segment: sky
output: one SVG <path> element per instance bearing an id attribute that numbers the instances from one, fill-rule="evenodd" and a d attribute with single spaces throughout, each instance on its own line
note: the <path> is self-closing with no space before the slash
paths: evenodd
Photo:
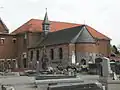
<path id="1" fill-rule="evenodd" d="M 67 22 L 83 24 L 86 24 L 92 27 L 98 31 L 106 35 L 112 39 L 111 44 L 116 45 L 120 45 L 120 23 L 120 1 L 118 0 L 0 0 L 0 16 L 11 32 L 20 26 L 28 21 L 33 18 L 36 19 L 42 19 L 44 18 L 45 10 L 46 7 L 47 9 L 49 20 L 56 21 Z"/>

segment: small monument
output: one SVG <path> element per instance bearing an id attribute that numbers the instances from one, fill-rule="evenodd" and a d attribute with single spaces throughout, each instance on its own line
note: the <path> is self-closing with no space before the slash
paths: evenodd
<path id="1" fill-rule="evenodd" d="M 106 78 L 110 77 L 111 73 L 112 74 L 112 78 L 113 80 L 117 80 L 118 79 L 115 72 L 112 71 L 110 66 L 110 62 L 109 58 L 103 57 L 102 64 L 101 62 L 102 66 L 102 69 L 103 77 L 107 77 Z"/>
<path id="2" fill-rule="evenodd" d="M 72 51 L 72 64 L 75 64 L 76 63 L 76 59 L 75 61 L 76 57 L 75 59 L 75 53 L 76 52 Z"/>
<path id="3" fill-rule="evenodd" d="M 37 61 L 36 64 L 36 71 L 39 72 L 39 61 Z"/>
<path id="4" fill-rule="evenodd" d="M 101 63 L 102 65 L 102 69 L 103 77 L 109 77 L 111 72 L 112 72 L 111 69 L 110 64 L 110 60 L 108 58 L 104 57 L 101 59 L 103 59 Z"/>

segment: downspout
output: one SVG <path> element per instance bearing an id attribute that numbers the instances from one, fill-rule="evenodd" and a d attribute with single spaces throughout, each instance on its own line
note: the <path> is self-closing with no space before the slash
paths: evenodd
<path id="1" fill-rule="evenodd" d="M 29 63 L 30 63 L 28 58 L 28 54 L 29 50 L 28 51 L 29 43 L 29 32 L 26 32 L 27 36 L 26 43 L 26 50 L 27 48 L 26 52 L 27 58 L 26 57 L 27 61 L 27 68 L 29 68 Z"/>
<path id="2" fill-rule="evenodd" d="M 75 45 L 75 64 L 77 61 L 77 54 L 76 47 L 76 43 L 74 43 Z"/>
<path id="3" fill-rule="evenodd" d="M 71 44 L 68 44 L 68 63 L 70 60 L 70 48 L 69 45 Z"/>

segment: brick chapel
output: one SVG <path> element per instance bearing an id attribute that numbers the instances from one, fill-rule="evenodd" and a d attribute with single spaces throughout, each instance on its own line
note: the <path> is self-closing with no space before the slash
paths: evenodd
<path id="1" fill-rule="evenodd" d="M 36 64 L 39 64 L 39 68 L 40 70 L 46 67 L 44 67 L 44 65 L 46 61 L 48 65 L 52 67 L 55 67 L 60 64 L 64 66 L 66 66 L 73 63 L 78 63 L 83 64 L 81 63 L 87 64 L 90 62 L 95 63 L 95 59 L 104 56 L 108 57 L 110 54 L 110 43 L 111 39 L 87 25 L 63 22 L 55 21 L 49 21 L 47 13 L 47 11 L 44 18 L 44 20 L 32 19 L 27 22 L 15 30 L 11 33 L 10 34 L 8 29 L 1 19 L 0 20 L 0 66 L 0 70 L 3 70 L 7 68 L 12 70 L 17 69 L 28 69 L 32 68 L 33 69 L 37 69 Z"/>

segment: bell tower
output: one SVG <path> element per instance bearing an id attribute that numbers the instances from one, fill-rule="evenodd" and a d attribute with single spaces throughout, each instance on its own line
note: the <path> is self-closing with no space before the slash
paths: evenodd
<path id="1" fill-rule="evenodd" d="M 48 19 L 47 11 L 47 7 L 46 10 L 46 11 L 44 19 L 42 25 L 42 29 L 45 36 L 47 35 L 50 29 L 50 23 Z"/>

